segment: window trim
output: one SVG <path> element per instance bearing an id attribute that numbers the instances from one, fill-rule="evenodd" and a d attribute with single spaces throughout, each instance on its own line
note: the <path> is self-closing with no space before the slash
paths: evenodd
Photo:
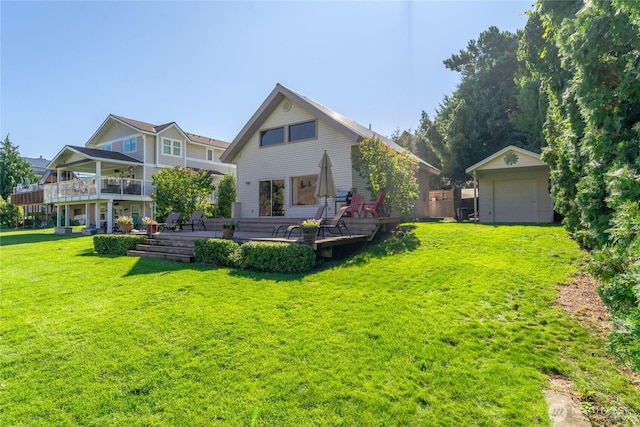
<path id="1" fill-rule="evenodd" d="M 183 141 L 165 137 L 162 137 L 162 155 L 181 158 L 182 156 L 182 143 Z M 164 149 L 165 147 L 165 141 L 169 141 L 169 149 L 170 153 L 166 153 Z M 175 142 L 176 143 L 178 143 L 179 154 L 174 154 L 176 146 Z"/>
<path id="2" fill-rule="evenodd" d="M 287 140 L 286 130 L 287 131 L 286 125 L 279 125 L 281 126 L 277 126 L 265 129 L 261 129 L 259 132 L 259 146 L 260 148 L 285 145 Z M 283 137 L 283 138 L 282 142 L 265 145 L 263 145 L 262 138 L 263 140 L 264 133 L 277 129 L 282 129 Z"/>
<path id="3" fill-rule="evenodd" d="M 123 151 L 124 153 L 128 153 L 137 152 L 137 137 L 134 137 L 126 139 L 123 142 Z M 127 149 L 127 143 L 129 143 L 129 149 Z M 131 149 L 132 144 L 134 147 L 134 149 Z M 130 143 L 133 142 L 133 144 Z"/>
<path id="4" fill-rule="evenodd" d="M 290 206 L 296 206 L 300 207 L 311 206 L 318 206 L 318 199 L 315 195 L 315 190 L 318 184 L 317 179 L 318 175 L 308 174 L 310 175 L 290 176 Z M 309 204 L 297 203 L 296 200 L 297 188 L 294 182 L 297 179 L 315 179 L 314 186 L 314 193 L 313 191 L 314 198 L 314 202 Z"/>
<path id="5" fill-rule="evenodd" d="M 305 141 L 314 140 L 318 138 L 318 128 L 317 119 L 308 120 L 289 124 L 287 126 L 287 133 L 286 137 L 287 143 L 296 143 Z M 299 139 L 292 141 L 291 136 L 290 128 L 299 125 L 306 124 L 308 123 L 314 123 L 314 136 L 309 138 Z"/>

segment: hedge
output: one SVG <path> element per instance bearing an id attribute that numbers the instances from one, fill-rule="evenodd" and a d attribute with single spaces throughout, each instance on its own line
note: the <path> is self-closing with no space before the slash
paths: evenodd
<path id="1" fill-rule="evenodd" d="M 195 258 L 197 262 L 208 263 L 212 263 L 216 265 L 223 266 L 235 267 L 237 264 L 238 253 L 240 245 L 232 240 L 224 239 L 213 239 L 206 239 L 196 240 L 194 246 Z"/>
<path id="2" fill-rule="evenodd" d="M 240 258 L 239 262 L 241 268 L 265 272 L 288 273 L 298 273 L 310 270 L 316 265 L 316 258 L 315 251 L 310 247 L 305 245 L 270 242 L 251 241 L 240 246 Z"/>
<path id="3" fill-rule="evenodd" d="M 136 245 L 143 243 L 146 238 L 146 235 L 125 235 L 103 234 L 103 235 L 94 235 L 94 247 L 96 252 L 100 254 L 121 255 L 126 255 L 128 250 L 135 249 Z"/>

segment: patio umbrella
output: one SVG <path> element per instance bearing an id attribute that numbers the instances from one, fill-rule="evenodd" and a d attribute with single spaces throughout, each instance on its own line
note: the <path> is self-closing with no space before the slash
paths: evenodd
<path id="1" fill-rule="evenodd" d="M 316 197 L 325 197 L 325 219 L 327 216 L 327 201 L 328 197 L 335 197 L 337 193 L 336 187 L 332 171 L 332 163 L 325 149 L 325 151 L 319 164 L 320 171 L 316 188 Z"/>

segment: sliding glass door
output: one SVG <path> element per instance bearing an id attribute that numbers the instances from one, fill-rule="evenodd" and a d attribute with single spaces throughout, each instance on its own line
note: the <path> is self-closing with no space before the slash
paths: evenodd
<path id="1" fill-rule="evenodd" d="M 259 182 L 259 216 L 285 216 L 285 188 L 283 179 L 278 180 L 264 180 Z"/>

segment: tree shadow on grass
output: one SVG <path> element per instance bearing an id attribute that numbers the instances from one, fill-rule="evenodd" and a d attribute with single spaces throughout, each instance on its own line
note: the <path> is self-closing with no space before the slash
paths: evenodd
<path id="1" fill-rule="evenodd" d="M 406 252 L 416 250 L 421 244 L 420 240 L 414 233 L 415 226 L 411 225 L 402 227 L 396 232 L 380 241 L 374 243 L 355 253 L 350 253 L 345 258 L 332 260 L 325 263 L 322 269 L 326 269 L 336 267 L 346 267 L 365 264 L 374 258 L 379 258 L 396 255 Z"/>
<path id="2" fill-rule="evenodd" d="M 347 268 L 351 266 L 366 264 L 373 258 L 379 258 L 396 255 L 404 252 L 416 250 L 422 244 L 414 232 L 415 226 L 403 226 L 393 234 L 356 252 L 344 249 L 343 253 L 338 246 L 334 258 L 328 261 L 320 261 L 315 268 L 307 272 L 286 274 L 282 273 L 272 273 L 216 266 L 212 264 L 196 263 L 185 263 L 141 257 L 125 276 L 165 273 L 184 270 L 201 271 L 208 271 L 222 269 L 228 269 L 228 275 L 239 278 L 244 278 L 256 281 L 285 282 L 298 282 L 308 275 L 317 273 L 332 268 Z M 89 249 L 78 256 L 85 256 L 103 258 L 116 258 L 120 255 L 110 255 L 98 254 L 93 249 Z"/>

